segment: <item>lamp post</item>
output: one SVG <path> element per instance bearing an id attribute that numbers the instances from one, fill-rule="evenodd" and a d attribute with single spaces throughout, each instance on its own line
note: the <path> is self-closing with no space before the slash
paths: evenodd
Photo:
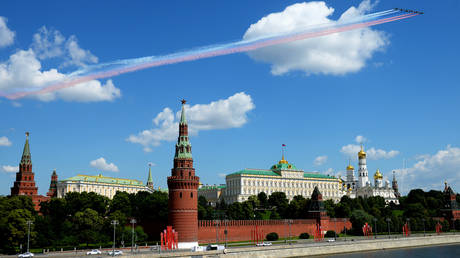
<path id="1" fill-rule="evenodd" d="M 227 248 L 227 236 L 228 232 L 227 229 L 228 219 L 225 219 L 224 223 L 225 221 L 225 228 L 224 232 L 225 238 L 225 248 Z"/>
<path id="2" fill-rule="evenodd" d="M 111 224 L 112 224 L 114 228 L 113 235 L 113 245 L 112 256 L 116 255 L 115 254 L 115 245 L 116 229 L 116 225 L 120 223 L 116 220 L 112 220 Z"/>
<path id="3" fill-rule="evenodd" d="M 455 235 L 456 228 L 455 227 L 455 218 L 451 218 L 452 224 L 452 228 L 454 232 L 453 234 Z"/>
<path id="4" fill-rule="evenodd" d="M 411 236 L 407 233 L 409 233 L 411 229 L 410 228 L 410 218 L 406 218 L 406 219 L 408 226 L 408 232 L 405 233 L 409 236 Z"/>
<path id="5" fill-rule="evenodd" d="M 347 229 L 346 225 L 347 219 L 344 218 L 343 220 L 344 224 L 345 232 L 345 240 L 343 241 L 346 241 Z"/>
<path id="6" fill-rule="evenodd" d="M 136 219 L 132 218 L 134 219 L 131 219 L 130 221 L 132 225 L 132 240 L 131 253 L 135 252 L 134 251 L 134 224 L 137 223 Z"/>
<path id="7" fill-rule="evenodd" d="M 214 220 L 216 227 L 216 245 L 218 245 L 218 241 L 219 237 L 218 236 L 218 232 L 219 230 L 218 229 L 219 225 L 218 225 L 220 221 L 218 220 Z"/>
<path id="8" fill-rule="evenodd" d="M 424 218 L 422 218 L 423 224 L 424 234 L 424 238 L 426 236 L 425 225 L 425 223 L 426 219 Z"/>
<path id="9" fill-rule="evenodd" d="M 337 231 L 336 228 L 337 230 L 336 225 L 337 218 L 333 218 L 334 222 L 334 240 L 338 239 L 337 238 L 337 234 L 336 231 Z"/>
<path id="10" fill-rule="evenodd" d="M 386 218 L 387 223 L 388 227 L 388 237 L 390 240 L 390 223 L 391 219 L 390 218 Z"/>
<path id="11" fill-rule="evenodd" d="M 376 221 L 377 223 L 377 218 L 374 217 L 373 219 L 374 221 L 375 234 L 374 237 L 376 240 L 377 236 L 377 232 L 378 234 L 377 229 L 377 225 Z"/>
<path id="12" fill-rule="evenodd" d="M 292 220 L 288 220 L 289 230 L 289 245 L 291 245 L 291 226 Z"/>
<path id="13" fill-rule="evenodd" d="M 30 220 L 27 220 L 26 222 L 28 226 L 28 231 L 27 246 L 27 252 L 29 252 L 29 248 L 30 236 L 30 232 L 31 224 L 32 224 L 34 223 Z"/>

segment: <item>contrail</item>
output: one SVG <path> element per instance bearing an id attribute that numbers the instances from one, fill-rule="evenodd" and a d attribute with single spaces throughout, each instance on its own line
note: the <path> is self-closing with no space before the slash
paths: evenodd
<path id="1" fill-rule="evenodd" d="M 16 99 L 31 95 L 46 93 L 73 86 L 85 82 L 97 79 L 112 77 L 122 74 L 159 66 L 178 63 L 219 56 L 250 51 L 265 47 L 301 40 L 368 27 L 376 25 L 405 19 L 423 14 L 419 12 L 404 10 L 395 8 L 395 9 L 364 15 L 353 18 L 343 21 L 334 22 L 307 27 L 293 32 L 276 34 L 253 39 L 243 40 L 225 44 L 213 45 L 187 51 L 177 52 L 172 54 L 161 56 L 149 56 L 145 57 L 120 60 L 85 67 L 67 75 L 65 79 L 61 81 L 55 82 L 40 88 L 20 89 L 24 91 L 5 94 L 0 92 L 0 96 L 12 99 Z"/>

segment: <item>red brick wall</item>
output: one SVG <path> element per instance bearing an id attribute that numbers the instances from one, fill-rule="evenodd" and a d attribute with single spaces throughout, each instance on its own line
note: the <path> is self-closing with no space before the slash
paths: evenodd
<path id="1" fill-rule="evenodd" d="M 271 232 L 276 232 L 280 238 L 288 237 L 289 233 L 289 224 L 284 220 L 229 220 L 227 223 L 227 233 L 228 231 L 227 240 L 228 242 L 235 241 L 251 241 L 251 232 L 255 229 L 256 225 L 264 237 Z M 210 220 L 201 220 L 198 224 L 198 235 L 199 243 L 216 242 L 216 226 L 214 222 Z M 306 232 L 313 236 L 316 225 L 316 220 L 312 219 L 306 219 L 304 220 L 292 220 L 290 227 L 291 236 L 298 236 L 302 233 Z M 345 226 L 349 229 L 351 228 L 351 224 L 348 219 L 344 222 L 342 218 L 338 218 L 335 226 L 332 218 L 330 221 L 329 219 L 321 220 L 323 230 L 333 230 L 336 226 L 337 232 L 341 232 Z M 221 221 L 218 227 L 218 231 L 219 242 L 223 243 L 225 240 L 224 229 L 225 231 L 225 223 Z"/>

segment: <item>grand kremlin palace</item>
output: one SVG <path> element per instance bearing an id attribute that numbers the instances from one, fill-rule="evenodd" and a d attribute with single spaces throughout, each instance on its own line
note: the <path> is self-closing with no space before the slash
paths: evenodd
<path id="1" fill-rule="evenodd" d="M 244 169 L 226 176 L 226 188 L 222 189 L 223 200 L 228 204 L 235 202 L 241 202 L 246 200 L 251 196 L 264 191 L 268 196 L 274 192 L 284 192 L 290 201 L 295 196 L 299 194 L 309 199 L 316 185 L 321 190 L 324 199 L 332 199 L 337 203 L 344 194 L 341 179 L 331 176 L 318 173 L 307 173 L 297 168 L 285 160 L 283 155 L 282 159 L 268 170 L 260 169 Z"/>

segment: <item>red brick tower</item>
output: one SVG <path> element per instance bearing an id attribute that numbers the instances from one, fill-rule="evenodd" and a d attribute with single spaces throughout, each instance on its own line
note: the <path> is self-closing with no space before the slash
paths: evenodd
<path id="1" fill-rule="evenodd" d="M 57 197 L 57 185 L 58 177 L 56 173 L 56 169 L 55 171 L 54 169 L 51 178 L 50 186 L 49 190 L 47 194 L 48 197 Z"/>
<path id="2" fill-rule="evenodd" d="M 29 134 L 30 133 L 26 132 L 26 140 L 22 156 L 21 161 L 19 165 L 19 172 L 16 173 L 16 180 L 13 187 L 11 187 L 11 196 L 21 195 L 25 195 L 32 196 L 37 195 L 38 187 L 35 186 L 34 175 L 32 171 L 32 166 L 30 150 L 29 145 Z"/>
<path id="3" fill-rule="evenodd" d="M 178 248 L 189 248 L 198 245 L 198 223 L 197 202 L 198 196 L 197 191 L 199 184 L 199 177 L 195 176 L 195 170 L 193 167 L 193 160 L 191 152 L 191 146 L 188 135 L 188 125 L 186 120 L 184 106 L 186 101 L 182 99 L 182 111 L 179 126 L 179 134 L 177 143 L 175 147 L 174 167 L 171 171 L 171 175 L 168 179 L 169 197 L 169 211 L 168 218 L 169 222 L 178 233 Z"/>

